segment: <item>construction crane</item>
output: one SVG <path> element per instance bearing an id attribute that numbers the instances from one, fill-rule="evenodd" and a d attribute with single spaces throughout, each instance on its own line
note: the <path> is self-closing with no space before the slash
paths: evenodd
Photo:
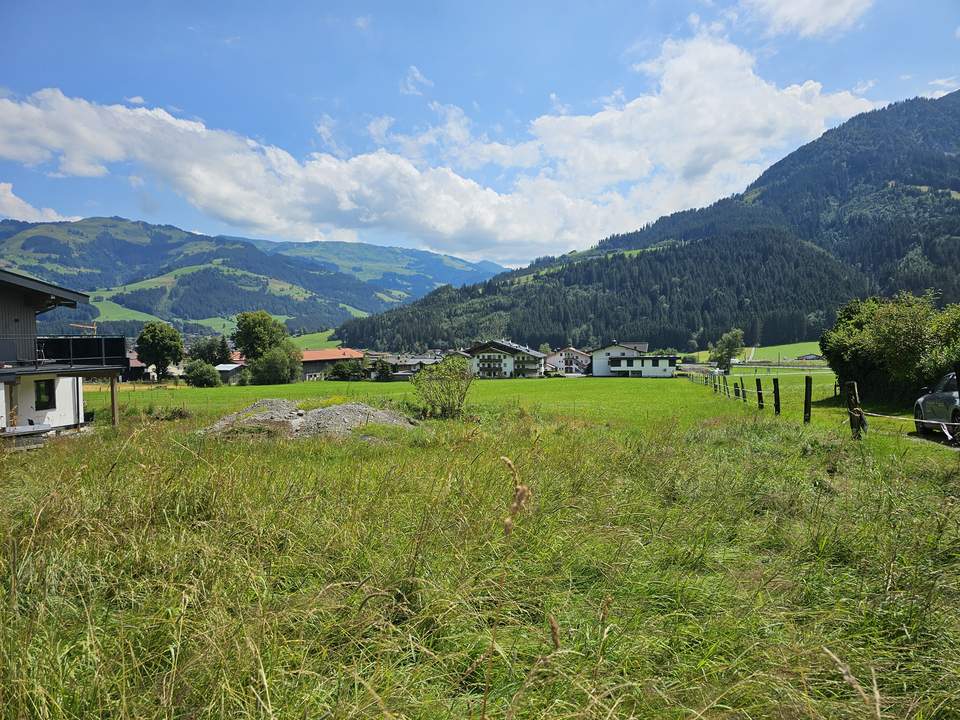
<path id="1" fill-rule="evenodd" d="M 69 323 L 69 326 L 85 330 L 92 330 L 92 335 L 96 336 L 97 332 L 97 327 L 96 323 L 91 324 L 73 323 Z"/>

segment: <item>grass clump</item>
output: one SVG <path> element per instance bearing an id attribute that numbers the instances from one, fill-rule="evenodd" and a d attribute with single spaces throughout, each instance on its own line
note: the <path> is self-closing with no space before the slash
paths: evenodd
<path id="1" fill-rule="evenodd" d="M 230 442 L 192 434 L 191 427 L 206 420 L 202 401 L 185 423 L 122 427 L 51 444 L 36 453 L 0 456 L 0 705 L 10 717 L 410 717 L 433 718 L 800 717 L 855 718 L 881 717 L 949 717 L 960 712 L 960 552 L 960 523 L 955 498 L 960 479 L 956 456 L 942 448 L 873 434 L 858 444 L 832 427 L 808 427 L 724 402 L 685 382 L 619 384 L 611 393 L 632 393 L 633 411 L 619 415 L 592 403 L 583 389 L 573 414 L 563 395 L 582 381 L 485 384 L 471 421 L 430 421 L 381 445 L 362 439 Z M 552 412 L 545 386 L 557 388 Z"/>

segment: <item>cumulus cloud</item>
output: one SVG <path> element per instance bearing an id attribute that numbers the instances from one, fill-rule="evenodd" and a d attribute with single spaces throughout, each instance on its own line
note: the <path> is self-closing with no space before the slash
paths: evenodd
<path id="1" fill-rule="evenodd" d="M 436 121 L 415 133 L 396 132 L 393 117 L 374 118 L 366 129 L 379 147 L 375 152 L 337 156 L 330 122 L 321 121 L 316 128 L 327 150 L 297 158 L 284 149 L 197 121 L 178 118 L 159 108 L 101 105 L 48 88 L 23 99 L 0 99 L 0 158 L 71 176 L 94 177 L 133 169 L 174 190 L 206 215 L 250 233 L 295 240 L 364 236 L 365 230 L 404 236 L 423 247 L 513 263 L 588 246 L 610 233 L 631 230 L 665 213 L 704 204 L 741 189 L 771 163 L 835 123 L 875 105 L 849 91 L 828 93 L 814 80 L 781 88 L 757 75 L 753 56 L 726 40 L 704 34 L 682 41 L 669 41 L 639 69 L 650 76 L 654 90 L 631 99 L 621 94 L 597 113 L 577 115 L 545 114 L 529 124 L 526 136 L 509 141 L 489 138 L 458 106 L 430 103 Z M 478 180 L 474 171 L 485 166 L 501 170 L 496 189 Z"/>
<path id="2" fill-rule="evenodd" d="M 560 98 L 557 93 L 551 92 L 549 96 L 553 112 L 560 115 L 567 115 L 570 111 L 570 106 L 561 102 Z"/>
<path id="3" fill-rule="evenodd" d="M 54 222 L 80 219 L 75 217 L 64 217 L 51 208 L 36 208 L 13 193 L 13 184 L 0 182 L 0 217 L 8 218 L 30 222 Z"/>
<path id="4" fill-rule="evenodd" d="M 147 104 L 145 100 L 142 96 L 136 95 L 129 97 L 125 97 L 124 99 L 128 104 L 135 105 L 142 105 Z"/>
<path id="5" fill-rule="evenodd" d="M 849 29 L 868 11 L 875 0 L 742 0 L 742 4 L 747 11 L 765 23 L 771 33 L 775 34 L 794 33 L 804 37 L 818 36 Z"/>
<path id="6" fill-rule="evenodd" d="M 429 79 L 415 66 L 411 65 L 408 69 L 406 74 L 400 84 L 400 90 L 401 94 L 410 95 L 422 95 L 424 88 L 433 87 L 434 83 Z"/>

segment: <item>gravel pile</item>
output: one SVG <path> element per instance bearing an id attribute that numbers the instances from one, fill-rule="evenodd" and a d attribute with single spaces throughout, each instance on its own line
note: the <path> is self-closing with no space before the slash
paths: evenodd
<path id="1" fill-rule="evenodd" d="M 380 409 L 361 403 L 346 403 L 305 411 L 298 408 L 293 402 L 279 399 L 264 399 L 256 402 L 239 412 L 226 416 L 205 430 L 206 433 L 224 435 L 259 434 L 271 434 L 297 438 L 321 435 L 347 435 L 354 429 L 370 423 L 406 427 L 412 427 L 414 423 L 408 418 L 395 412 Z"/>

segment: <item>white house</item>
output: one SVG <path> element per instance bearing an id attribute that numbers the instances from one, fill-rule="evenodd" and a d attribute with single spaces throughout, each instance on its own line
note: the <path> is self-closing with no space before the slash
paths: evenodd
<path id="1" fill-rule="evenodd" d="M 665 355 L 647 355 L 648 344 L 643 342 L 621 342 L 601 347 L 591 351 L 592 365 L 592 374 L 597 377 L 673 377 L 679 360 L 679 356 Z"/>
<path id="2" fill-rule="evenodd" d="M 545 354 L 527 347 L 505 340 L 497 340 L 478 344 L 467 351 L 471 358 L 471 371 L 479 378 L 543 377 L 545 362 Z"/>
<path id="3" fill-rule="evenodd" d="M 554 351 L 546 356 L 545 360 L 546 364 L 553 367 L 559 372 L 567 375 L 582 374 L 588 366 L 591 360 L 591 355 L 572 346 L 569 346 L 562 349 Z"/>
<path id="4" fill-rule="evenodd" d="M 80 427 L 85 423 L 83 377 L 109 377 L 111 382 L 113 416 L 116 423 L 116 382 L 119 375 L 127 369 L 128 363 L 125 337 L 65 336 L 38 337 L 36 318 L 38 314 L 60 306 L 73 307 L 89 301 L 86 295 L 5 270 L 0 270 L 0 438 L 12 438 L 43 434 L 55 430 Z"/>

